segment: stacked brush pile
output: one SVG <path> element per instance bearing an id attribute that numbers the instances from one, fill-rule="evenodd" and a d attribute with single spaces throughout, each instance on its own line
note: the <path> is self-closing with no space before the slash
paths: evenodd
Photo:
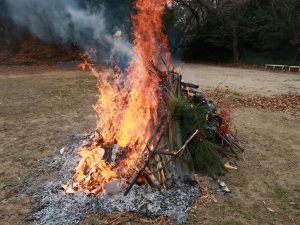
<path id="1" fill-rule="evenodd" d="M 81 183 L 71 182 L 63 187 L 67 193 L 73 193 L 83 187 L 89 195 L 98 195 L 102 193 L 113 194 L 123 190 L 126 196 L 129 192 L 134 184 L 147 184 L 164 192 L 174 183 L 190 181 L 192 176 L 196 171 L 200 171 L 213 177 L 223 173 L 224 164 L 222 158 L 225 157 L 234 157 L 238 158 L 238 150 L 242 151 L 244 150 L 238 145 L 238 141 L 232 134 L 229 129 L 230 115 L 225 111 L 218 112 L 217 108 L 213 101 L 207 99 L 202 91 L 198 91 L 199 86 L 191 83 L 183 82 L 181 73 L 176 72 L 173 65 L 169 65 L 162 59 L 163 64 L 166 69 L 162 72 L 151 60 L 149 66 L 149 76 L 155 76 L 159 81 L 159 88 L 158 92 L 160 97 L 158 111 L 157 125 L 153 130 L 152 137 L 148 142 L 133 173 L 128 174 L 128 176 L 117 178 L 112 181 L 105 182 L 104 186 L 99 185 L 99 177 L 101 177 L 103 172 L 96 167 L 89 167 L 80 174 L 76 173 L 76 178 L 81 177 Z M 105 143 L 100 132 L 96 131 L 91 136 L 90 140 L 82 143 L 81 148 L 87 149 L 87 153 L 91 154 L 99 159 L 111 168 L 118 168 L 124 158 L 133 151 L 130 147 L 120 147 L 114 143 Z M 112 73 L 112 77 L 118 78 L 118 70 L 114 69 Z M 85 159 L 79 166 L 84 168 Z"/>
<path id="2" fill-rule="evenodd" d="M 181 73 L 176 72 L 173 65 L 169 65 L 162 59 L 164 65 L 167 69 L 163 72 L 155 66 L 153 62 L 150 62 L 151 68 L 149 71 L 153 76 L 157 76 L 160 81 L 160 91 L 161 95 L 159 111 L 160 125 L 157 129 L 161 135 L 155 142 L 156 144 L 153 150 L 148 149 L 148 152 L 144 166 L 138 172 L 127 188 L 125 194 L 129 191 L 133 184 L 141 180 L 140 177 L 146 177 L 145 181 L 152 185 L 158 185 L 161 190 L 165 190 L 167 186 L 166 181 L 182 181 L 189 180 L 191 175 L 196 171 L 205 173 L 213 177 L 222 174 L 224 170 L 223 157 L 231 158 L 232 157 L 239 158 L 239 152 L 245 151 L 238 143 L 238 139 L 234 136 L 230 130 L 230 116 L 228 110 L 218 111 L 216 106 L 213 101 L 206 98 L 204 93 L 198 90 L 199 86 L 195 84 L 183 82 Z M 154 140 L 157 134 L 155 131 Z"/>

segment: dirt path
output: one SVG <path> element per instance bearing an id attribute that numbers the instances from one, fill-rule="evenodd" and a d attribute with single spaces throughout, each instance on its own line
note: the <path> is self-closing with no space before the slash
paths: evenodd
<path id="1" fill-rule="evenodd" d="M 300 74 L 290 73 L 278 73 L 280 72 L 273 73 L 269 71 L 264 71 L 249 69 L 245 69 L 225 67 L 203 65 L 195 64 L 181 64 L 180 66 L 183 72 L 185 80 L 197 83 L 204 89 L 213 89 L 220 85 L 220 88 L 227 86 L 229 87 L 231 91 L 237 92 L 243 94 L 248 94 L 263 95 L 267 96 L 277 94 L 285 94 L 290 92 L 300 94 Z"/>
<path id="2" fill-rule="evenodd" d="M 55 154 L 55 150 L 65 143 L 68 135 L 80 132 L 94 128 L 96 118 L 91 106 L 96 100 L 96 91 L 94 79 L 87 73 L 72 70 L 39 68 L 32 70 L 27 68 L 0 69 L 0 137 L 2 142 L 0 146 L 0 224 L 27 224 L 33 222 L 29 220 L 35 207 L 34 202 L 25 193 L 27 179 L 38 179 L 40 174 L 47 173 L 46 166 L 39 160 Z M 238 108 L 233 115 L 233 125 L 237 129 L 239 137 L 246 149 L 245 160 L 240 162 L 240 169 L 236 172 L 229 173 L 224 179 L 233 193 L 232 197 L 217 197 L 218 202 L 204 206 L 199 204 L 190 217 L 188 224 L 299 224 L 300 218 L 300 123 L 297 118 L 280 113 L 265 112 L 261 110 L 252 108 Z M 183 65 L 183 70 L 187 80 L 196 81 L 201 84 L 203 89 L 213 89 L 226 78 L 223 84 L 229 86 L 230 90 L 244 94 L 253 93 L 263 95 L 278 94 L 292 91 L 299 93 L 299 87 L 300 76 L 292 74 L 282 74 L 250 70 L 194 65 Z M 269 211 L 267 207 L 275 211 Z"/>

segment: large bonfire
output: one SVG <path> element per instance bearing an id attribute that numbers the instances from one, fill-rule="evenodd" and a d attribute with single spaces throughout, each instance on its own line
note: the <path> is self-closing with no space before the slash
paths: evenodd
<path id="1" fill-rule="evenodd" d="M 162 17 L 168 0 L 136 0 L 135 5 L 136 12 L 132 17 L 132 30 L 134 39 L 129 66 L 123 72 L 116 64 L 113 73 L 109 70 L 98 70 L 96 66 L 90 62 L 91 53 L 83 54 L 84 62 L 80 65 L 84 69 L 89 69 L 94 75 L 98 82 L 99 98 L 94 108 L 98 115 L 96 131 L 92 134 L 91 143 L 82 143 L 80 151 L 81 159 L 69 184 L 64 186 L 65 191 L 70 194 L 81 189 L 89 194 L 96 195 L 107 191 L 107 187 L 120 190 L 127 186 L 125 193 L 129 191 L 133 184 L 137 182 L 144 183 L 166 190 L 167 183 L 166 181 L 170 174 L 182 174 L 193 169 L 200 169 L 205 168 L 209 173 L 214 174 L 221 171 L 223 166 L 215 145 L 219 140 L 219 144 L 227 143 L 234 154 L 236 153 L 231 146 L 239 147 L 228 129 L 228 119 L 216 114 L 216 109 L 212 101 L 207 101 L 203 93 L 196 91 L 197 85 L 182 82 L 182 78 L 180 74 L 174 71 L 174 67 L 169 65 L 170 56 L 167 38 L 162 31 L 163 26 Z M 162 66 L 166 68 L 165 72 L 160 71 Z"/>
<path id="2" fill-rule="evenodd" d="M 136 0 L 135 7 L 137 11 L 132 17 L 134 39 L 132 53 L 132 59 L 127 70 L 127 75 L 123 87 L 120 86 L 118 77 L 111 77 L 110 71 L 97 71 L 96 67 L 86 60 L 81 66 L 92 71 L 98 82 L 99 99 L 94 108 L 98 115 L 97 129 L 97 134 L 94 138 L 94 142 L 91 146 L 85 147 L 80 151 L 81 159 L 76 169 L 76 172 L 72 179 L 75 183 L 68 187 L 69 191 L 83 189 L 88 192 L 92 189 L 95 194 L 103 189 L 104 184 L 113 180 L 120 178 L 126 179 L 132 175 L 132 173 L 139 164 L 140 157 L 150 138 L 153 130 L 157 122 L 157 111 L 160 99 L 159 86 L 159 78 L 149 74 L 149 60 L 151 59 L 157 65 L 161 56 L 169 60 L 168 42 L 167 38 L 162 31 L 163 24 L 162 17 L 167 0 Z M 104 145 L 116 144 L 120 148 L 126 148 L 126 156 L 114 166 L 106 162 L 103 158 L 105 153 L 104 146 L 99 145 L 99 137 Z M 95 185 L 98 186 L 95 190 Z"/>

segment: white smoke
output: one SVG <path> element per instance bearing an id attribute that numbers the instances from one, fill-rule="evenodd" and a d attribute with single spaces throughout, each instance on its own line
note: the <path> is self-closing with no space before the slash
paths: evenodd
<path id="1" fill-rule="evenodd" d="M 119 54 L 128 55 L 131 48 L 129 44 L 124 39 L 122 44 L 119 39 L 114 38 L 113 33 L 108 30 L 106 24 L 104 13 L 104 7 L 101 7 L 97 12 L 93 12 L 86 6 L 81 4 L 75 0 L 4 0 L 8 9 L 10 17 L 15 24 L 29 29 L 31 32 L 39 38 L 47 42 L 62 43 L 76 43 L 84 50 L 91 48 L 94 48 L 100 54 L 105 57 L 109 56 L 111 49 L 115 49 L 117 45 L 120 52 Z"/>

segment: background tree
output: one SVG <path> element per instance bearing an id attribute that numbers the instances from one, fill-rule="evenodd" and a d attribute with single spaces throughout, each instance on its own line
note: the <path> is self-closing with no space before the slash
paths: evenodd
<path id="1" fill-rule="evenodd" d="M 299 22 L 300 13 L 298 0 L 176 0 L 175 8 L 167 13 L 170 14 L 167 18 L 173 20 L 174 27 L 167 27 L 168 32 L 171 34 L 171 41 L 174 52 L 181 52 L 185 55 L 193 58 L 197 57 L 196 51 L 206 55 L 208 60 L 224 61 L 230 56 L 233 62 L 237 62 L 241 59 L 244 61 L 250 58 L 265 58 L 265 60 L 278 60 L 292 57 L 295 62 L 299 51 Z M 176 38 L 172 37 L 175 33 Z"/>
<path id="2" fill-rule="evenodd" d="M 236 62 L 261 64 L 268 63 L 273 63 L 296 64 L 300 63 L 300 0 L 174 0 L 174 5 L 169 7 L 164 16 L 165 22 L 165 30 L 168 34 L 170 46 L 174 56 L 178 56 L 182 59 L 204 60 L 222 62 Z M 118 30 L 124 31 L 130 40 L 131 30 L 130 14 L 134 13 L 133 4 L 135 0 L 125 0 L 120 2 L 104 0 L 86 0 L 84 1 L 76 0 L 81 7 L 98 14 L 101 10 L 105 14 L 107 30 L 112 33 Z M 0 46 L 2 53 L 4 48 L 9 49 L 12 53 L 17 52 L 24 35 L 28 35 L 31 32 L 21 27 L 16 25 L 10 21 L 9 13 L 5 6 L 5 1 L 0 1 Z M 49 38 L 52 32 L 49 32 Z"/>

